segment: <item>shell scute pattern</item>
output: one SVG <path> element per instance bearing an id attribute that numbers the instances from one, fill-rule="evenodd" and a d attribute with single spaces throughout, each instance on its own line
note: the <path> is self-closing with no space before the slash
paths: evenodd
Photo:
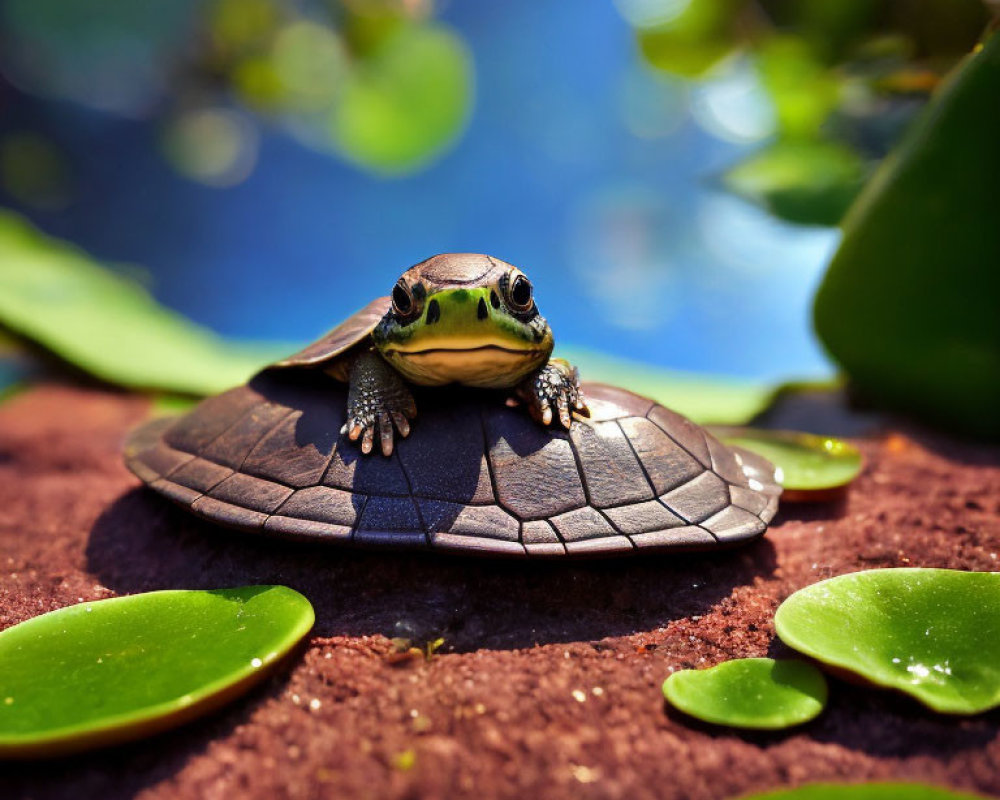
<path id="1" fill-rule="evenodd" d="M 196 409 L 197 413 L 185 417 L 185 425 L 173 425 L 165 435 L 165 443 L 179 451 L 193 454 L 202 452 L 243 417 L 245 413 L 261 402 L 263 398 L 248 386 L 242 386 L 203 400 Z"/>
<path id="2" fill-rule="evenodd" d="M 234 473 L 233 469 L 215 463 L 200 457 L 195 457 L 182 465 L 167 476 L 173 482 L 181 486 L 203 493 L 207 493 L 217 485 Z"/>
<path id="3" fill-rule="evenodd" d="M 126 448 L 126 463 L 140 478 L 166 497 L 215 522 L 283 537 L 381 547 L 429 548 L 497 555 L 539 556 L 611 554 L 664 549 L 702 549 L 756 538 L 776 511 L 779 489 L 773 480 L 773 467 L 761 458 L 725 447 L 691 422 L 646 398 L 604 385 L 584 385 L 593 416 L 574 425 L 570 433 L 544 430 L 521 411 L 504 408 L 501 398 L 487 393 L 429 392 L 417 396 L 420 413 L 410 437 L 400 441 L 392 457 L 364 456 L 339 431 L 344 417 L 345 387 L 323 375 L 264 372 L 248 385 L 207 400 L 177 421 L 154 420 L 134 433 Z"/>
<path id="4" fill-rule="evenodd" d="M 209 497 L 234 505 L 267 514 L 273 514 L 293 492 L 292 488 L 241 473 L 234 473 L 210 490 Z"/>
<path id="5" fill-rule="evenodd" d="M 726 507 L 730 502 L 727 484 L 718 475 L 710 471 L 703 471 L 693 479 L 664 494 L 660 499 L 668 509 L 689 523 L 699 523 Z"/>
<path id="6" fill-rule="evenodd" d="M 421 498 L 473 505 L 495 504 L 495 500 L 485 446 L 485 437 L 483 423 L 478 413 L 458 413 L 458 409 L 449 407 L 419 420 L 423 437 L 438 444 L 437 448 L 428 448 L 415 438 L 402 439 L 397 443 L 396 452 L 414 495 Z"/>
<path id="7" fill-rule="evenodd" d="M 500 407 L 483 411 L 490 468 L 499 504 L 523 519 L 537 519 L 548 518 L 583 506 L 587 501 L 571 443 L 564 434 L 547 431 L 526 416 Z"/>
<path id="8" fill-rule="evenodd" d="M 588 423 L 584 422 L 573 426 L 570 434 L 582 471 L 584 484 L 591 504 L 599 509 L 652 499 L 656 496 L 640 461 L 617 420 Z"/>
<path id="9" fill-rule="evenodd" d="M 646 418 L 631 417 L 619 422 L 625 434 L 633 445 L 657 496 L 661 495 L 692 480 L 705 471 L 704 467 L 663 430 Z"/>
<path id="10" fill-rule="evenodd" d="M 311 415 L 307 418 L 303 411 L 294 411 L 278 423 L 249 453 L 242 465 L 242 471 L 258 477 L 276 479 L 292 487 L 303 488 L 317 485 L 323 478 L 332 454 L 333 441 L 326 442 L 330 428 L 336 424 L 333 430 L 338 432 L 337 415 L 328 412 L 327 419 L 320 424 L 307 425 L 306 419 L 316 419 Z"/>

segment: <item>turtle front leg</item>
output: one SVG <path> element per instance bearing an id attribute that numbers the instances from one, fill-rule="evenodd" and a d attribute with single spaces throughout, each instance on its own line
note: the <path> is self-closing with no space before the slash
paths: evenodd
<path id="1" fill-rule="evenodd" d="M 516 405 L 518 400 L 525 403 L 530 414 L 535 420 L 546 426 L 553 422 L 553 408 L 561 425 L 568 430 L 571 425 L 571 413 L 575 411 L 585 416 L 589 416 L 589 412 L 579 390 L 579 377 L 578 370 L 563 359 L 550 359 L 542 368 L 530 375 L 515 388 L 516 399 L 512 398 L 509 404 Z"/>
<path id="2" fill-rule="evenodd" d="M 394 425 L 402 437 L 408 436 L 410 429 L 409 419 L 416 417 L 416 406 L 413 396 L 400 375 L 373 349 L 357 356 L 351 364 L 349 374 L 349 388 L 347 406 L 347 420 L 341 429 L 353 441 L 361 440 L 361 450 L 365 455 L 371 452 L 377 427 L 383 456 L 391 456 L 394 446 Z"/>

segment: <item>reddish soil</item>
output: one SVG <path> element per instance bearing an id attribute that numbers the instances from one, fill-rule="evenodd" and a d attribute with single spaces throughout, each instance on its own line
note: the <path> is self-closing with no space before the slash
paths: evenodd
<path id="1" fill-rule="evenodd" d="M 294 797 L 490 797 L 728 798 L 757 790 L 812 781 L 919 780 L 1000 796 L 1000 711 L 965 719 L 937 716 L 902 696 L 833 683 L 829 708 L 818 720 L 797 731 L 765 735 L 707 729 L 664 709 L 659 686 L 671 670 L 710 665 L 729 658 L 783 653 L 773 634 L 772 613 L 787 594 L 824 577 L 873 567 L 917 565 L 994 571 L 1000 549 L 1000 448 L 958 442 L 914 429 L 861 442 L 869 465 L 844 503 L 809 506 L 786 504 L 765 538 L 741 550 L 713 554 L 537 565 L 325 549 L 249 537 L 202 523 L 145 489 L 122 466 L 119 451 L 126 431 L 146 416 L 146 401 L 114 393 L 50 386 L 19 395 L 0 406 L 0 628 L 78 601 L 164 588 L 215 588 L 253 583 L 283 583 L 305 593 L 316 607 L 317 623 L 306 649 L 264 686 L 215 715 L 141 743 L 48 763 L 0 766 L 0 797 Z M 432 659 L 395 660 L 392 636 L 422 641 L 441 635 L 446 643 Z"/>

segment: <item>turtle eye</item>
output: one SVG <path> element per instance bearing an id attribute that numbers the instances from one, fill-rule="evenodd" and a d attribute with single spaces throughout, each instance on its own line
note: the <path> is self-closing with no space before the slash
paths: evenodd
<path id="1" fill-rule="evenodd" d="M 513 310 L 522 312 L 530 309 L 532 304 L 532 286 L 527 277 L 522 274 L 518 274 L 510 283 L 508 287 L 508 300 Z"/>
<path id="2" fill-rule="evenodd" d="M 400 317 L 406 317 L 410 315 L 414 309 L 414 300 L 411 292 L 405 281 L 401 280 L 394 286 L 391 294 L 393 311 Z"/>

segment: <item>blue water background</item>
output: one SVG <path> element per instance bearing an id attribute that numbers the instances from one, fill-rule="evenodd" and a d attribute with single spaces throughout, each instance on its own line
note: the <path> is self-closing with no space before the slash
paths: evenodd
<path id="1" fill-rule="evenodd" d="M 55 134 L 74 162 L 77 201 L 58 213 L 27 212 L 46 231 L 73 240 L 104 260 L 142 264 L 158 299 L 226 335 L 258 339 L 309 340 L 391 286 L 401 270 L 431 254 L 448 251 L 485 251 L 523 267 L 534 280 L 540 306 L 561 341 L 674 368 L 770 380 L 830 373 L 809 327 L 811 297 L 838 236 L 834 230 L 785 225 L 743 201 L 712 188 L 712 176 L 760 144 L 716 137 L 692 113 L 705 96 L 659 78 L 640 66 L 631 29 L 610 3 L 560 3 L 550 0 L 451 3 L 441 18 L 461 32 L 475 60 L 476 97 L 468 127 L 458 144 L 428 169 L 406 178 L 377 178 L 333 157 L 305 148 L 277 127 L 264 128 L 256 170 L 239 186 L 211 189 L 177 176 L 160 155 L 155 125 L 107 116 L 64 103 L 44 102 L 41 124 Z"/>

